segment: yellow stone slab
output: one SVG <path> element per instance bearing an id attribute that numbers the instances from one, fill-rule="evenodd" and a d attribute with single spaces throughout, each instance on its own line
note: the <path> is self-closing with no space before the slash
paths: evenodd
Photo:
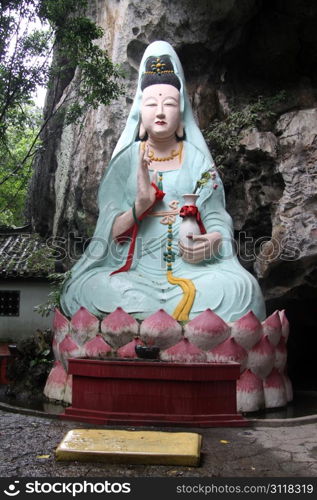
<path id="1" fill-rule="evenodd" d="M 174 465 L 199 466 L 202 435 L 195 433 L 179 432 L 141 431 L 82 429 L 75 429 L 68 432 L 56 450 L 56 459 L 60 461 L 89 461 L 114 463 L 135 464 Z"/>

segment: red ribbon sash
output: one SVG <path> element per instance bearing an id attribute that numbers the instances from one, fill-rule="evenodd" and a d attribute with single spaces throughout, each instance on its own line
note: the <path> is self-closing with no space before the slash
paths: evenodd
<path id="1" fill-rule="evenodd" d="M 191 205 L 184 205 L 180 210 L 180 214 L 178 215 L 183 218 L 188 216 L 195 217 L 196 220 L 198 224 L 201 234 L 206 234 L 206 230 L 202 221 L 199 210 L 198 210 L 197 206 Z"/>
<path id="2" fill-rule="evenodd" d="M 131 233 L 131 229 L 127 231 L 122 235 L 117 238 L 118 243 L 124 243 L 127 239 L 123 237 L 131 234 L 131 240 L 126 261 L 124 265 L 120 268 L 110 273 L 110 276 L 121 272 L 125 272 L 130 270 L 133 261 L 136 239 L 139 230 L 139 226 L 136 222 L 132 227 L 132 235 Z M 155 183 L 151 183 L 155 190 L 155 200 L 153 204 L 140 216 L 139 220 L 142 221 L 151 210 L 157 201 L 163 200 L 165 193 L 157 187 Z"/>

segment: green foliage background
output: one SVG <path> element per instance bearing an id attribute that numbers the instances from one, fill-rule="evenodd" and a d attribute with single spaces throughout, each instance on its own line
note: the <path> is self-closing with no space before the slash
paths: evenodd
<path id="1" fill-rule="evenodd" d="M 106 52 L 94 42 L 103 36 L 103 30 L 86 16 L 87 0 L 1 0 L 0 29 L 0 225 L 9 225 L 18 226 L 26 222 L 23 210 L 29 180 L 32 174 L 32 160 L 37 148 L 41 146 L 39 139 L 44 137 L 43 132 L 52 118 L 58 114 L 69 123 L 76 121 L 90 106 L 95 108 L 100 104 L 107 105 L 122 93 L 122 87 L 118 80 L 123 76 L 119 68 L 110 61 Z M 40 114 L 32 102 L 32 96 L 39 86 L 54 89 L 53 82 L 60 81 L 68 74 L 74 74 L 76 69 L 75 90 L 72 95 L 65 94 L 62 102 L 58 104 L 58 98 L 53 96 L 51 108 L 45 110 L 45 118 L 40 119 Z"/>
<path id="2" fill-rule="evenodd" d="M 272 96 L 259 96 L 255 99 L 245 104 L 231 103 L 231 112 L 225 117 L 221 119 L 214 119 L 209 126 L 204 132 L 204 134 L 213 154 L 214 160 L 217 167 L 222 173 L 226 170 L 226 166 L 230 163 L 231 157 L 237 153 L 239 149 L 243 131 L 255 127 L 262 128 L 262 122 L 273 122 L 277 119 L 279 112 L 279 107 L 287 98 L 286 90 L 282 90 Z"/>
<path id="3" fill-rule="evenodd" d="M 40 143 L 38 136 L 38 132 L 40 128 L 42 119 L 42 111 L 34 105 L 26 105 L 22 108 L 14 111 L 11 122 L 6 131 L 6 140 L 0 143 L 0 179 L 4 181 L 0 188 L 0 205 L 2 209 L 0 213 L 0 225 L 11 226 L 22 226 L 25 220 L 24 211 L 25 199 L 27 195 L 27 189 L 29 180 L 32 174 L 32 167 L 33 153 Z M 32 151 L 30 151 L 32 145 Z"/>

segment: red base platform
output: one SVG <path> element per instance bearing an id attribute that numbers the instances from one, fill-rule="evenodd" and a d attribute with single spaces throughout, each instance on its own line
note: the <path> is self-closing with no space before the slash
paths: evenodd
<path id="1" fill-rule="evenodd" d="M 76 420 L 96 424 L 114 424 L 142 426 L 151 425 L 163 425 L 205 427 L 228 426 L 249 426 L 249 421 L 243 418 L 236 410 L 236 381 L 240 376 L 239 364 L 226 364 L 198 363 L 193 364 L 144 361 L 70 359 L 68 372 L 73 375 L 72 406 L 65 409 L 65 413 L 61 415 L 62 419 Z"/>

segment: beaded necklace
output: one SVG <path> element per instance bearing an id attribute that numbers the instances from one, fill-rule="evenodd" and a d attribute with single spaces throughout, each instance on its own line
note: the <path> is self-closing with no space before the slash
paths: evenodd
<path id="1" fill-rule="evenodd" d="M 178 278 L 173 275 L 173 264 L 175 261 L 176 253 L 173 249 L 173 242 L 174 236 L 173 229 L 173 225 L 175 221 L 175 215 L 169 215 L 161 221 L 165 225 L 167 221 L 167 235 L 166 250 L 163 255 L 166 263 L 166 273 L 168 282 L 181 288 L 183 292 L 183 296 L 173 313 L 174 318 L 179 321 L 188 321 L 190 311 L 194 302 L 196 290 L 194 284 L 191 280 L 184 278 Z M 163 172 L 158 172 L 158 188 L 163 190 Z"/>
<path id="2" fill-rule="evenodd" d="M 173 151 L 172 149 L 170 155 L 163 157 L 155 157 L 154 154 L 154 150 L 150 150 L 149 149 L 148 156 L 151 161 L 159 162 L 163 162 L 173 160 L 173 159 L 178 157 L 180 163 L 182 160 L 183 143 L 184 142 L 180 141 L 178 150 L 176 152 L 173 148 Z M 144 151 L 148 143 L 143 141 L 142 146 L 142 151 Z"/>

